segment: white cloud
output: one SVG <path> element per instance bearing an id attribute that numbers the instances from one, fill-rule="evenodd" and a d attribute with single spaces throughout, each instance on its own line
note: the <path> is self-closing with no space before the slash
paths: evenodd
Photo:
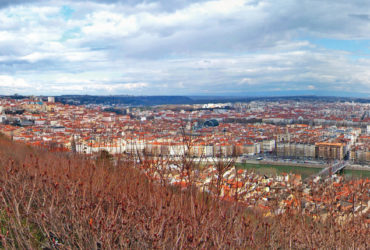
<path id="1" fill-rule="evenodd" d="M 88 15 L 86 19 L 86 25 L 81 30 L 88 36 L 100 36 L 104 38 L 107 37 L 117 37 L 115 36 L 122 37 L 127 36 L 137 31 L 138 31 L 138 27 L 137 20 L 135 16 L 125 16 L 117 13 L 105 11 L 99 11 Z"/>
<path id="2" fill-rule="evenodd" d="M 144 88 L 150 86 L 146 83 L 125 83 L 119 84 L 101 83 L 97 83 L 89 81 L 79 81 L 76 79 L 70 79 L 66 80 L 60 79 L 63 84 L 59 85 L 52 85 L 49 89 L 53 92 L 58 92 L 62 91 L 67 93 L 90 94 L 102 93 L 111 94 L 115 94 L 136 93 Z"/>
<path id="3" fill-rule="evenodd" d="M 0 75 L 10 77 L 5 80 L 21 87 L 24 92 L 36 92 L 46 94 L 50 91 L 57 94 L 70 93 L 111 94 L 134 93 L 155 94 L 240 93 L 284 89 L 327 91 L 335 87 L 345 91 L 370 92 L 370 61 L 362 56 L 354 59 L 352 50 L 327 48 L 323 45 L 315 44 L 312 38 L 347 39 L 370 39 L 370 24 L 366 18 L 370 13 L 370 4 L 366 2 L 359 4 L 346 1 L 273 1 L 216 0 L 212 1 L 156 1 L 152 2 L 134 1 L 53 1 L 12 6 L 0 10 Z M 60 11 L 65 4 L 74 12 L 67 19 Z M 11 86 L 0 86 L 4 89 Z"/>
<path id="4" fill-rule="evenodd" d="M 149 84 L 148 83 L 140 82 L 138 83 L 129 83 L 114 85 L 111 87 L 114 89 L 118 89 L 120 88 L 127 89 L 131 90 L 144 88 L 149 86 Z"/>
<path id="5" fill-rule="evenodd" d="M 10 95 L 15 93 L 24 94 L 33 94 L 31 93 L 33 92 L 28 90 L 32 90 L 34 86 L 30 83 L 25 80 L 26 79 L 11 76 L 7 75 L 0 75 L 0 93 L 3 95 Z"/>
<path id="6" fill-rule="evenodd" d="M 0 75 L 0 88 L 6 87 L 9 88 L 16 88 L 14 89 L 23 88 L 27 88 L 32 86 L 23 79 L 21 78 L 15 78 L 11 76 L 5 75 Z"/>

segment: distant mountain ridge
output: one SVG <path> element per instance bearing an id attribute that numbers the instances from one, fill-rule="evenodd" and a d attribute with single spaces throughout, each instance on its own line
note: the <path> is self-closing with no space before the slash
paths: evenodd
<path id="1" fill-rule="evenodd" d="M 100 96 L 94 95 L 63 95 L 59 96 L 55 96 L 55 101 L 67 104 L 83 105 L 90 104 L 117 105 L 140 106 L 170 105 L 185 104 L 194 104 L 217 103 L 227 103 L 259 101 L 284 101 L 288 100 L 295 101 L 312 101 L 335 102 L 351 102 L 370 103 L 370 98 L 349 97 L 327 96 L 306 95 L 292 96 L 217 96 L 175 96 L 177 95 L 169 96 L 143 96 L 121 95 Z M 7 98 L 18 99 L 29 98 L 29 96 L 15 95 L 10 96 L 0 96 Z M 46 96 L 40 96 L 41 99 L 47 100 Z"/>
<path id="2" fill-rule="evenodd" d="M 265 101 L 282 101 L 286 100 L 297 101 L 314 101 L 337 102 L 341 102 L 352 101 L 364 103 L 370 103 L 370 98 L 339 97 L 333 96 L 317 96 L 313 95 L 291 96 L 271 96 L 255 97 L 233 96 L 121 96 L 101 96 L 79 95 L 64 95 L 55 97 L 57 102 L 79 104 L 105 104 L 109 105 L 116 104 L 123 104 L 135 106 L 147 106 L 179 104 L 194 104 L 217 103 L 225 103 L 229 102 L 233 103 L 238 102 Z"/>
<path id="3" fill-rule="evenodd" d="M 135 106 L 151 106 L 155 105 L 176 104 L 192 104 L 195 102 L 191 98 L 184 96 L 93 96 L 85 95 L 81 96 L 75 95 L 67 95 L 65 96 L 59 96 L 54 99 L 58 102 L 65 103 L 69 103 L 78 102 L 78 104 L 123 104 Z"/>

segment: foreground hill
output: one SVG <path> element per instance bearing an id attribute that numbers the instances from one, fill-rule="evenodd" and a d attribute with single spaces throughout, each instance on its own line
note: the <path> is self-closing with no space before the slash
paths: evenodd
<path id="1" fill-rule="evenodd" d="M 14 143 L 4 138 L 0 138 L 0 241 L 3 248 L 56 248 L 107 249 L 130 248 L 279 248 L 349 248 L 364 249 L 369 248 L 369 226 L 366 222 L 367 215 L 356 217 L 347 223 L 339 223 L 329 217 L 325 220 L 320 220 L 290 212 L 274 216 L 266 217 L 256 210 L 247 209 L 239 204 L 215 200 L 207 195 L 190 189 L 183 191 L 171 186 L 161 186 L 149 179 L 139 171 L 131 167 L 130 161 L 123 161 L 114 166 L 108 157 L 92 160 L 65 153 L 54 153 Z"/>

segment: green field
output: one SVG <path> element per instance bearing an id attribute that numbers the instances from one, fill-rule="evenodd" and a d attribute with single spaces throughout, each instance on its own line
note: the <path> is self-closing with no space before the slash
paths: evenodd
<path id="1" fill-rule="evenodd" d="M 270 176 L 280 175 L 283 173 L 290 173 L 301 174 L 303 179 L 317 173 L 322 169 L 318 168 L 314 168 L 298 166 L 279 165 L 259 164 L 243 163 L 239 163 L 238 167 L 249 170 L 253 171 L 259 174 L 264 174 Z M 344 170 L 341 174 L 345 175 L 347 179 L 348 178 L 366 178 L 366 177 L 370 178 L 370 171 L 350 170 Z"/>

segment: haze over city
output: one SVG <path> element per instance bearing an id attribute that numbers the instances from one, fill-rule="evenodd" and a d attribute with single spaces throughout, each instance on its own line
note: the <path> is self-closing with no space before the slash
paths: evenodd
<path id="1" fill-rule="evenodd" d="M 49 95 L 77 94 L 102 95 L 238 95 L 242 96 L 265 95 L 326 95 L 370 97 L 370 62 L 369 58 L 370 18 L 370 1 L 297 1 L 237 0 L 191 1 L 178 0 L 164 1 L 30 1 L 0 1 L 0 94 Z"/>

